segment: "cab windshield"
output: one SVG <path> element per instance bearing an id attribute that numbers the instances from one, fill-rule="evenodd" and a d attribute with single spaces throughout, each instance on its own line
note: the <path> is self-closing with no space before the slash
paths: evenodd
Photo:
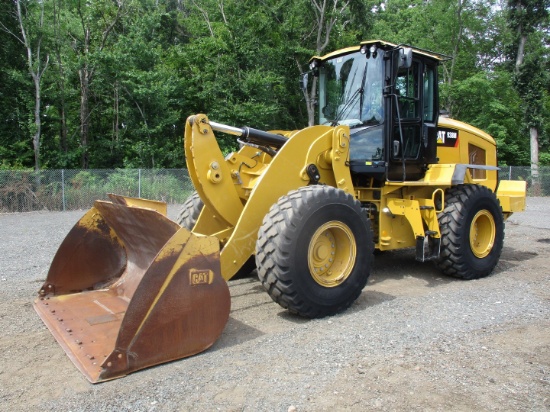
<path id="1" fill-rule="evenodd" d="M 383 84 L 383 58 L 382 53 L 367 59 L 366 55 L 356 52 L 324 61 L 320 68 L 319 77 L 318 124 L 335 126 L 340 124 L 352 127 L 363 125 L 373 125 L 382 123 L 384 115 L 382 102 Z"/>

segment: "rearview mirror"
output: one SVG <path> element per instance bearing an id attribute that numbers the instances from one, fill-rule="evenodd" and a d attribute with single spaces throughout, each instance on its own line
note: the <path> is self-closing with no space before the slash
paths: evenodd
<path id="1" fill-rule="evenodd" d="M 404 48 L 399 49 L 399 68 L 410 68 L 412 64 L 412 48 L 408 47 L 404 47 Z"/>

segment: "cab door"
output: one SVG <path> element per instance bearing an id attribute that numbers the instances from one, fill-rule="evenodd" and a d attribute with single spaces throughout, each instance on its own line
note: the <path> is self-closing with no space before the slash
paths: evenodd
<path id="1" fill-rule="evenodd" d="M 428 164 L 435 161 L 436 149 L 436 135 L 438 106 L 437 93 L 436 65 L 414 58 L 410 67 L 398 69 L 394 84 L 394 99 L 392 99 L 392 116 L 390 130 L 391 141 L 388 180 L 393 181 L 420 180 L 424 175 Z"/>

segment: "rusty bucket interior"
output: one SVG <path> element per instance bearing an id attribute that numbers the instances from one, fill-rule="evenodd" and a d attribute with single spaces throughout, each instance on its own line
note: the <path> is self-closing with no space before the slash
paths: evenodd
<path id="1" fill-rule="evenodd" d="M 146 201 L 134 202 L 130 199 L 113 196 L 111 202 L 97 201 L 92 209 L 85 214 L 64 239 L 52 263 L 46 280 L 34 305 L 36 311 L 79 370 L 93 383 L 117 378 L 146 367 L 196 354 L 210 347 L 222 333 L 229 316 L 230 300 L 228 286 L 220 274 L 219 243 L 216 237 L 196 235 L 165 217 L 153 203 L 148 208 Z"/>

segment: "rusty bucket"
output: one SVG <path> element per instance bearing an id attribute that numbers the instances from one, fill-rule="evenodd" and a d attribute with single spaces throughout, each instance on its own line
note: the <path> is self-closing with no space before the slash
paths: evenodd
<path id="1" fill-rule="evenodd" d="M 92 209 L 85 214 L 64 239 L 52 263 L 46 281 L 40 290 L 34 305 L 36 311 L 78 369 L 93 383 L 114 379 L 143 368 L 196 354 L 210 347 L 221 334 L 228 319 L 230 307 L 229 289 L 220 272 L 219 243 L 216 237 L 196 235 L 165 217 L 156 202 L 113 196 L 111 202 L 97 201 Z"/>

